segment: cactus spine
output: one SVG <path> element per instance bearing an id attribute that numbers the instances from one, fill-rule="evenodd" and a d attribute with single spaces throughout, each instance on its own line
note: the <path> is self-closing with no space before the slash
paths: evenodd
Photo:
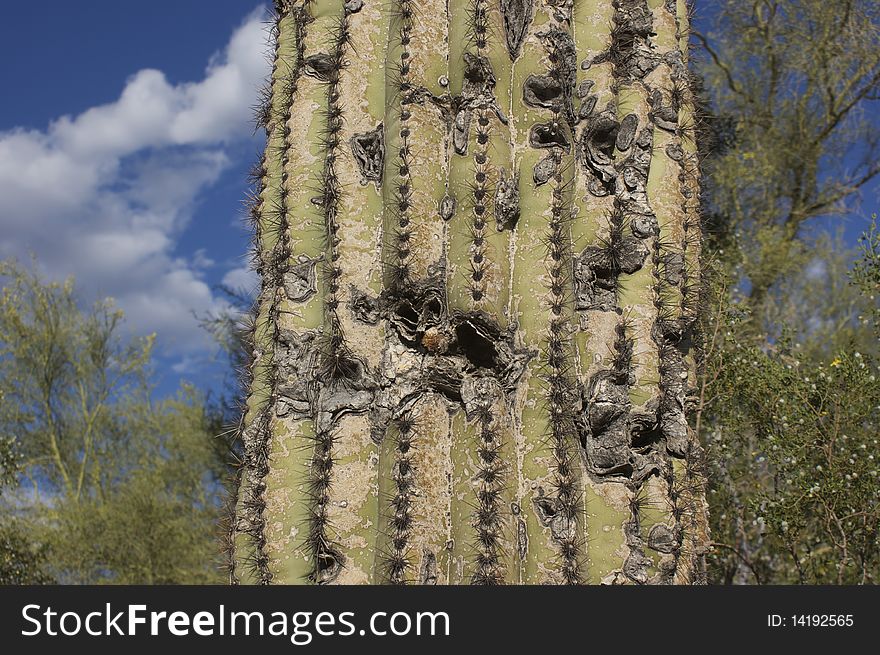
<path id="1" fill-rule="evenodd" d="M 691 343 L 699 286 L 698 158 L 687 59 L 688 10 L 683 0 L 392 0 L 276 0 L 274 64 L 262 112 L 268 140 L 253 198 L 255 265 L 263 280 L 253 327 L 253 364 L 241 432 L 244 453 L 232 531 L 231 580 L 240 583 L 475 584 L 699 583 L 707 537 L 700 450 L 686 422 L 687 390 L 693 379 Z"/>

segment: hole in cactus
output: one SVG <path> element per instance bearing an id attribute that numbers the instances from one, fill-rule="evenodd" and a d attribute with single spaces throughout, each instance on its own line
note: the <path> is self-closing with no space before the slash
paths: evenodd
<path id="1" fill-rule="evenodd" d="M 543 488 L 539 487 L 537 490 L 537 494 L 533 500 L 534 506 L 539 519 L 542 525 L 549 525 L 558 512 L 555 500 L 545 496 Z"/>
<path id="2" fill-rule="evenodd" d="M 524 81 L 523 96 L 524 102 L 530 107 L 554 109 L 558 107 L 563 90 L 558 80 L 550 76 L 542 75 L 543 76 L 531 75 Z"/>
<path id="3" fill-rule="evenodd" d="M 323 551 L 316 554 L 316 560 L 315 581 L 319 584 L 326 584 L 333 581 L 339 574 L 341 570 L 341 556 L 332 551 Z"/>
<path id="4" fill-rule="evenodd" d="M 564 130 L 560 123 L 556 122 L 537 123 L 530 129 L 529 139 L 530 145 L 535 148 L 543 148 L 560 147 L 567 151 L 569 148 L 569 143 Z"/>
<path id="5" fill-rule="evenodd" d="M 480 91 L 493 88 L 496 82 L 489 59 L 487 57 L 480 55 L 475 56 L 470 53 L 464 53 L 465 67 L 465 81 L 476 88 L 468 89 L 469 93 L 462 92 L 464 96 L 472 95 Z"/>
<path id="6" fill-rule="evenodd" d="M 399 317 L 409 323 L 414 327 L 418 324 L 419 316 L 409 302 L 403 301 L 398 306 L 396 312 Z"/>
<path id="7" fill-rule="evenodd" d="M 607 163 L 604 158 L 595 157 L 599 153 L 610 161 L 617 139 L 620 128 L 620 123 L 609 113 L 604 113 L 595 117 L 590 123 L 584 133 L 584 140 L 589 147 L 589 152 L 602 163 Z"/>
<path id="8" fill-rule="evenodd" d="M 377 127 L 368 132 L 353 135 L 350 141 L 350 146 L 361 175 L 361 184 L 365 185 L 372 180 L 378 188 L 381 183 L 385 152 L 383 123 L 379 123 Z"/>
<path id="9" fill-rule="evenodd" d="M 464 320 L 455 327 L 458 349 L 466 358 L 470 364 L 478 368 L 495 369 L 498 365 L 498 352 L 494 341 L 500 337 L 500 331 L 494 329 L 476 316 L 472 316 Z"/>
<path id="10" fill-rule="evenodd" d="M 425 305 L 425 323 L 432 324 L 439 322 L 443 309 L 442 304 L 438 298 L 431 298 Z"/>
<path id="11" fill-rule="evenodd" d="M 324 53 L 319 53 L 305 58 L 304 63 L 305 67 L 304 72 L 308 75 L 324 82 L 328 82 L 335 67 L 334 59 L 331 55 Z"/>
<path id="12" fill-rule="evenodd" d="M 377 299 L 368 295 L 364 292 L 352 286 L 350 296 L 350 309 L 354 318 L 362 322 L 373 325 L 377 324 L 380 318 L 380 312 Z"/>

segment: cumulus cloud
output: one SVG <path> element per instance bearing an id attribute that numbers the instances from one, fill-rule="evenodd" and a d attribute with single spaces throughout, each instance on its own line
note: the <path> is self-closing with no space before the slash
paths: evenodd
<path id="1" fill-rule="evenodd" d="M 76 116 L 60 116 L 44 130 L 9 129 L 0 133 L 0 257 L 18 256 L 24 262 L 31 251 L 52 278 L 73 274 L 86 294 L 114 297 L 137 332 L 157 332 L 167 352 L 181 355 L 205 349 L 210 343 L 194 315 L 219 310 L 225 306 L 203 279 L 205 269 L 215 264 L 204 250 L 185 257 L 175 254 L 178 238 L 191 218 L 198 199 L 230 164 L 229 147 L 251 137 L 250 110 L 258 87 L 268 70 L 265 57 L 266 35 L 259 15 L 253 13 L 234 32 L 225 48 L 210 60 L 202 80 L 172 85 L 161 71 L 149 69 L 132 74 L 115 102 L 90 108 Z M 245 280 L 238 268 L 226 273 L 230 280 Z"/>
<path id="2" fill-rule="evenodd" d="M 242 292 L 253 295 L 257 290 L 259 279 L 256 273 L 249 267 L 237 267 L 227 272 L 222 279 L 222 284 L 229 289 L 236 292 Z"/>

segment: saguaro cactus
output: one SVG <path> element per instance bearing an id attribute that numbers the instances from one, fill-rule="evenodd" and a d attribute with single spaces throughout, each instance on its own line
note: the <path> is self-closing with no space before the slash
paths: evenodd
<path id="1" fill-rule="evenodd" d="M 274 66 L 263 112 L 268 144 L 257 173 L 253 207 L 257 268 L 263 279 L 253 331 L 253 367 L 242 430 L 244 457 L 231 537 L 231 580 L 245 583 L 687 583 L 701 580 L 701 558 L 707 541 L 700 454 L 685 417 L 699 273 L 698 171 L 692 96 L 686 64 L 688 9 L 681 0 L 280 0 L 276 4 Z"/>

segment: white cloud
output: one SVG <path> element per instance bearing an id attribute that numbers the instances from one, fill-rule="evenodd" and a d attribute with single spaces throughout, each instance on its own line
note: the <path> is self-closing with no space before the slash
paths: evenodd
<path id="1" fill-rule="evenodd" d="M 238 267 L 227 272 L 222 279 L 222 284 L 233 291 L 241 291 L 250 294 L 256 291 L 259 281 L 257 274 L 249 267 Z"/>
<path id="2" fill-rule="evenodd" d="M 202 276 L 214 263 L 203 249 L 185 260 L 174 254 L 178 238 L 189 221 L 199 198 L 230 163 L 227 148 L 252 136 L 251 107 L 268 68 L 265 56 L 266 32 L 256 11 L 235 31 L 225 49 L 211 58 L 202 81 L 171 85 L 161 70 L 142 70 L 131 76 L 116 102 L 90 108 L 76 116 L 61 116 L 44 130 L 13 129 L 0 132 L 0 257 L 16 256 L 24 262 L 33 251 L 48 275 L 61 278 L 73 273 L 81 290 L 92 296 L 112 295 L 125 311 L 131 327 L 139 333 L 156 331 L 166 352 L 179 355 L 204 350 L 210 342 L 194 316 L 226 307 L 226 302 L 214 295 Z M 238 268 L 226 274 L 233 280 L 243 279 Z"/>

